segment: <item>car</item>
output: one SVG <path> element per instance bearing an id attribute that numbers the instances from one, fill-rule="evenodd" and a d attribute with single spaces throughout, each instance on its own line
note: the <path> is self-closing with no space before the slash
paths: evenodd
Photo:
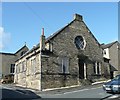
<path id="1" fill-rule="evenodd" d="M 120 93 L 120 75 L 117 75 L 117 76 L 112 79 L 113 80 L 106 82 L 107 83 L 103 84 L 103 88 L 105 91 L 111 93 L 109 92 L 114 93 Z"/>
<path id="2" fill-rule="evenodd" d="M 12 74 L 8 74 L 10 75 L 5 75 L 1 80 L 2 85 L 3 84 L 6 83 L 12 83 L 14 80 L 14 75 Z"/>

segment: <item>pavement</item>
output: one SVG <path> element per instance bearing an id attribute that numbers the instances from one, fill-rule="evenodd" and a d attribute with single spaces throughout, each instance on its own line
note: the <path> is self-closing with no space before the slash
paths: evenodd
<path id="1" fill-rule="evenodd" d="M 11 88 L 12 89 L 17 89 L 15 88 L 25 90 L 29 90 L 38 94 L 60 94 L 68 92 L 80 90 L 88 88 L 92 88 L 101 86 L 103 86 L 101 85 L 105 83 L 100 83 L 92 85 L 85 85 L 73 87 L 71 87 L 65 88 L 67 87 L 63 88 L 59 88 L 55 89 L 57 88 L 53 89 L 46 89 L 42 91 L 37 90 L 29 88 L 19 86 L 13 83 L 14 84 L 3 84 L 3 87 Z"/>

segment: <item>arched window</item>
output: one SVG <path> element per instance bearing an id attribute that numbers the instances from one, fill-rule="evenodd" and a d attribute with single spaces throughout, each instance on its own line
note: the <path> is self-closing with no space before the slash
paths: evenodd
<path id="1" fill-rule="evenodd" d="M 82 49 L 83 50 L 84 49 L 86 44 L 84 38 L 81 36 L 77 36 L 75 39 L 75 44 L 78 49 Z"/>

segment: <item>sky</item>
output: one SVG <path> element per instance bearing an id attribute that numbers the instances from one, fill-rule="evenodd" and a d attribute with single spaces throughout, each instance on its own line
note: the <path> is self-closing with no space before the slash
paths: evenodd
<path id="1" fill-rule="evenodd" d="M 26 44 L 30 49 L 35 45 L 39 43 L 40 39 L 41 31 L 42 28 L 44 28 L 46 38 L 63 27 L 69 23 L 73 20 L 73 16 L 76 12 L 77 13 L 83 16 L 83 19 L 86 24 L 90 30 L 96 38 L 100 43 L 109 43 L 118 40 L 118 3 L 116 2 L 3 2 L 2 5 L 2 24 L 0 27 L 0 42 L 2 41 L 2 44 L 0 43 L 0 52 L 5 52 L 14 53 L 19 49 Z M 1 7 L 0 10 L 1 12 Z"/>

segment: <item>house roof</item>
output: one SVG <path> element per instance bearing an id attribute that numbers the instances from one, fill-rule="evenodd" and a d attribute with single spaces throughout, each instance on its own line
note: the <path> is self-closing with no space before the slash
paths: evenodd
<path id="1" fill-rule="evenodd" d="M 40 46 L 39 42 L 37 45 L 30 50 L 28 51 L 19 58 L 15 61 L 17 61 L 22 58 L 28 54 L 32 52 L 40 47 Z"/>
<path id="2" fill-rule="evenodd" d="M 118 71 L 114 66 L 110 64 L 110 71 Z"/>
<path id="3" fill-rule="evenodd" d="M 71 22 L 60 29 L 47 38 L 46 38 L 45 42 L 47 43 L 48 42 L 52 39 L 55 38 L 59 33 L 60 35 L 60 31 L 61 32 L 70 25 L 76 20 L 78 19 L 75 19 L 71 21 Z M 21 57 L 19 58 L 21 58 L 28 54 L 34 50 L 39 48 L 40 47 L 40 43 L 37 44 L 37 45 L 27 52 Z M 89 32 L 98 44 L 100 47 L 100 44 L 93 34 L 90 32 L 92 31 Z M 89 29 L 85 23 L 84 22 L 83 20 L 84 25 L 85 24 L 88 30 L 89 30 Z M 79 16 L 82 16 L 80 15 L 76 14 Z M 81 21 L 82 21 L 82 20 L 81 19 Z"/>
<path id="4" fill-rule="evenodd" d="M 74 22 L 76 19 L 73 20 L 68 24 L 67 25 L 60 29 L 56 32 L 47 38 L 46 41 L 47 42 L 52 39 L 56 36 L 62 31 Z M 100 47 L 100 44 L 93 34 L 92 33 L 91 31 L 89 32 L 98 44 Z M 89 30 L 89 29 L 85 23 L 84 22 L 83 20 L 84 25 L 85 24 L 88 30 Z"/>
<path id="5" fill-rule="evenodd" d="M 107 44 L 101 44 L 101 46 L 103 49 L 108 48 L 109 48 L 114 44 L 118 42 L 119 41 L 114 41 L 114 42 Z"/>
<path id="6" fill-rule="evenodd" d="M 14 56 L 20 51 L 24 48 L 27 47 L 28 48 L 25 44 L 24 46 L 20 48 L 17 52 L 13 53 L 10 53 L 0 52 L 0 54 L 9 55 L 13 55 Z"/>
<path id="7" fill-rule="evenodd" d="M 19 49 L 15 54 L 16 54 L 23 49 L 27 47 L 28 48 L 25 44 L 24 46 Z"/>
<path id="8" fill-rule="evenodd" d="M 67 27 L 74 22 L 74 20 L 72 21 L 68 24 L 57 31 L 47 38 L 46 41 L 47 42 L 52 39 L 56 36 Z"/>
<path id="9" fill-rule="evenodd" d="M 0 54 L 9 55 L 15 56 L 15 54 L 11 53 L 6 53 L 0 52 Z"/>

